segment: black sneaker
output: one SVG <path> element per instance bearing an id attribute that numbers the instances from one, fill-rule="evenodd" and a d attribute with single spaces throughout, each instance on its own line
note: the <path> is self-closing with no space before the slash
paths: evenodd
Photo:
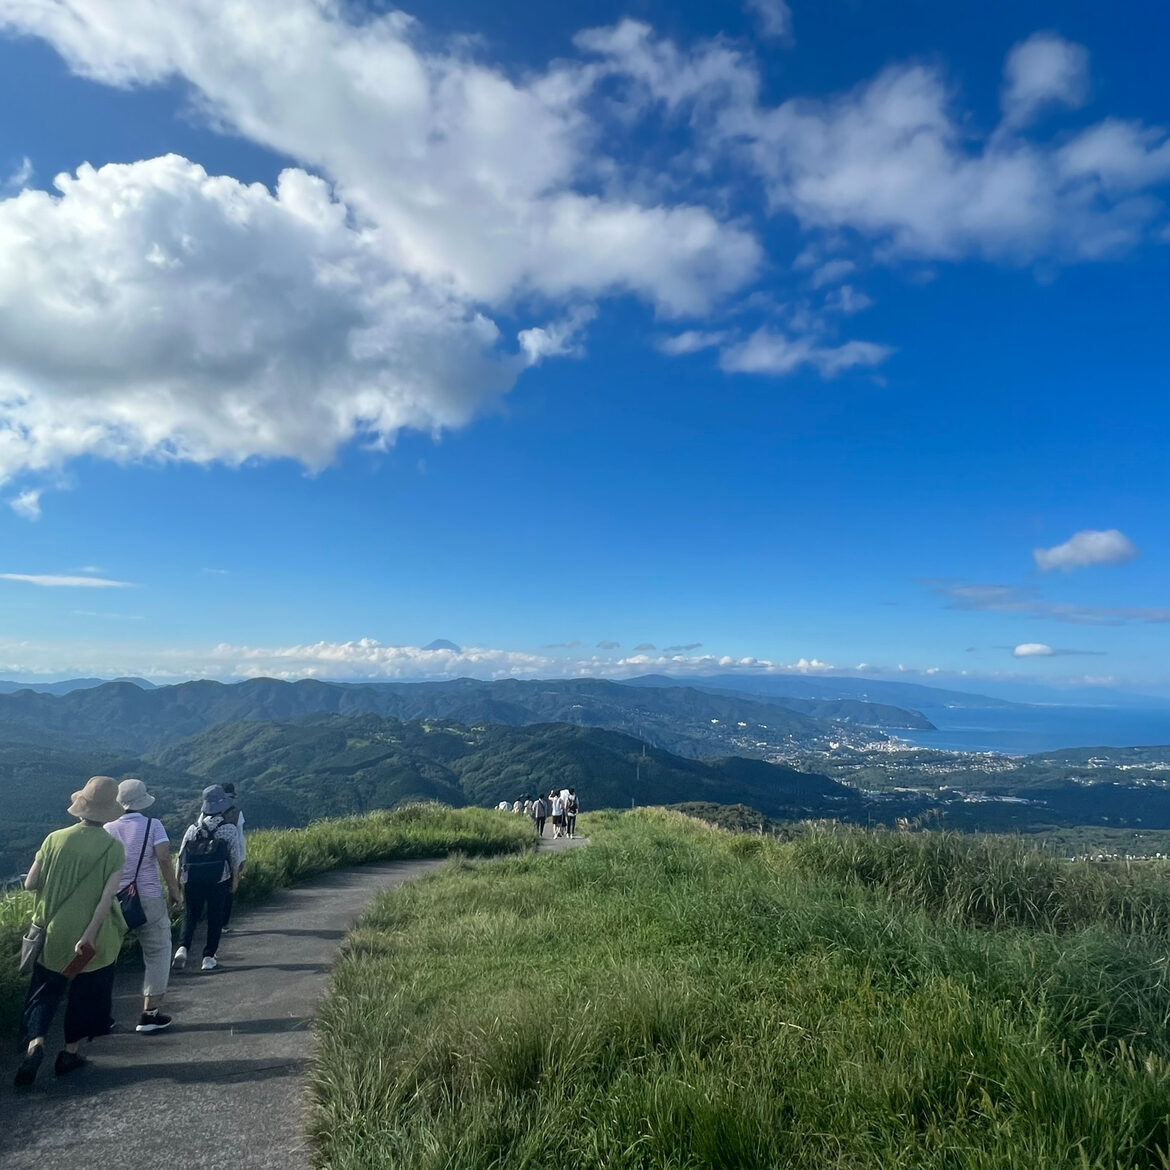
<path id="1" fill-rule="evenodd" d="M 44 1046 L 38 1046 L 31 1054 L 27 1054 L 19 1065 L 13 1080 L 14 1087 L 21 1088 L 31 1086 L 34 1082 L 40 1065 L 44 1057 Z"/>
<path id="2" fill-rule="evenodd" d="M 167 1029 L 171 1024 L 172 1018 L 157 1009 L 150 1011 L 145 1011 L 141 1014 L 139 1022 L 135 1030 L 140 1033 L 152 1033 Z"/>
<path id="3" fill-rule="evenodd" d="M 62 1049 L 57 1055 L 54 1066 L 55 1076 L 65 1076 L 86 1065 L 88 1061 L 78 1053 L 72 1053 Z"/>

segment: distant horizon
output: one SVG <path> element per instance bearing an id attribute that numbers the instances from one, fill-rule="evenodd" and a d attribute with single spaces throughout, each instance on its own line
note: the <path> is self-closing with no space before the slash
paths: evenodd
<path id="1" fill-rule="evenodd" d="M 143 682 L 154 688 L 203 681 L 232 685 L 261 680 L 289 683 L 308 681 L 340 685 L 358 685 L 447 683 L 466 680 L 488 683 L 512 681 L 599 681 L 626 683 L 658 677 L 698 686 L 719 682 L 722 689 L 734 689 L 735 675 L 713 671 L 707 675 L 659 669 L 615 674 L 556 673 L 516 674 L 500 677 L 484 677 L 470 673 L 439 675 L 393 676 L 329 676 L 308 674 L 290 678 L 261 673 L 245 676 L 200 674 L 147 676 L 141 673 L 13 675 L 0 676 L 0 685 L 50 686 L 75 682 Z M 841 680 L 903 685 L 946 693 L 956 693 L 1037 708 L 1118 709 L 1140 709 L 1147 703 L 1151 711 L 1170 706 L 1170 695 L 1147 694 L 1119 689 L 1110 691 L 1088 687 L 1052 688 L 1015 680 L 979 680 L 967 678 L 916 678 L 903 674 L 861 674 L 845 671 L 800 671 L 772 669 L 759 670 L 742 678 L 744 685 L 755 679 L 780 678 L 813 682 Z M 897 706 L 915 706 L 908 700 L 901 703 L 879 697 L 871 701 Z"/>

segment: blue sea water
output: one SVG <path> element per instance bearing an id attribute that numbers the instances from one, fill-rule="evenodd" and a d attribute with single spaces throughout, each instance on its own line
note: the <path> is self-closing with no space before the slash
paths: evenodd
<path id="1" fill-rule="evenodd" d="M 1170 707 L 1156 709 L 1044 706 L 1036 705 L 1005 708 L 923 708 L 922 713 L 937 727 L 935 731 L 895 731 L 890 734 L 919 746 L 958 751 L 993 751 L 1015 755 L 1029 754 L 1073 747 L 1170 745 Z"/>

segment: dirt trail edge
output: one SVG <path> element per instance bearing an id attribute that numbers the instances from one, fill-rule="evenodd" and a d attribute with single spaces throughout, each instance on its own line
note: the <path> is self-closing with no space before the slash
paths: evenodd
<path id="1" fill-rule="evenodd" d="M 277 893 L 258 907 L 238 909 L 219 949 L 220 968 L 204 975 L 199 969 L 203 930 L 198 931 L 186 972 L 173 974 L 164 1009 L 175 1018 L 171 1030 L 147 1036 L 133 1032 L 141 1007 L 141 967 L 132 964 L 118 972 L 113 1013 L 123 1030 L 81 1048 L 92 1063 L 65 1078 L 54 1077 L 52 1063 L 61 1045 L 62 1007 L 46 1046 L 47 1055 L 32 1090 L 17 1092 L 11 1082 L 19 1056 L 10 1050 L 1 1061 L 0 1104 L 0 1166 L 5 1170 L 43 1170 L 47 1167 L 83 1167 L 89 1170 L 155 1170 L 169 1166 L 217 1170 L 299 1170 L 310 1165 L 310 1149 L 305 1137 L 312 1020 L 342 940 L 376 895 L 442 866 L 444 859 L 378 863 L 335 872 Z M 546 837 L 539 842 L 541 852 L 560 852 L 587 842 Z"/>

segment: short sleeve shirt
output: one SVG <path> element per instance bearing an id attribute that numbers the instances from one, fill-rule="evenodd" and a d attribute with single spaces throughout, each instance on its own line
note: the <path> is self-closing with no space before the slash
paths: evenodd
<path id="1" fill-rule="evenodd" d="M 128 812 L 116 821 L 110 822 L 104 826 L 107 833 L 121 841 L 125 851 L 125 860 L 120 886 L 124 887 L 135 881 L 140 895 L 150 897 L 163 897 L 164 893 L 154 846 L 168 843 L 168 835 L 161 821 L 138 812 Z M 149 818 L 150 838 L 143 853 L 143 844 Z M 141 854 L 142 858 L 136 881 L 135 872 Z"/>
<path id="2" fill-rule="evenodd" d="M 102 828 L 80 823 L 69 828 L 50 833 L 35 856 L 41 870 L 34 911 L 34 921 L 48 926 L 40 962 L 46 969 L 61 972 L 73 958 L 75 945 L 87 929 L 109 878 L 123 869 L 124 850 L 119 840 L 112 839 Z M 95 940 L 96 952 L 86 970 L 96 970 L 114 963 L 120 950 L 125 925 L 118 903 L 114 899 L 110 912 L 100 926 Z"/>

